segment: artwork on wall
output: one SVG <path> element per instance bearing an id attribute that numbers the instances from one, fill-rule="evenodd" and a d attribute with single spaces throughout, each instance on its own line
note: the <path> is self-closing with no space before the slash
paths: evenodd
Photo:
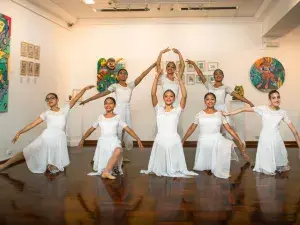
<path id="1" fill-rule="evenodd" d="M 117 83 L 117 75 L 119 70 L 121 69 L 125 69 L 125 63 L 122 58 L 118 59 L 110 58 L 106 60 L 105 58 L 101 58 L 98 60 L 97 67 L 97 88 L 99 92 L 102 92 L 106 90 L 112 84 Z"/>
<path id="2" fill-rule="evenodd" d="M 268 92 L 272 90 L 276 90 L 280 88 L 283 84 L 285 80 L 285 70 L 283 66 L 277 59 L 269 57 L 265 57 L 258 59 L 252 66 L 250 70 L 250 79 L 252 84 L 259 90 L 263 92 Z"/>
<path id="3" fill-rule="evenodd" d="M 34 56 L 34 45 L 32 44 L 28 44 L 28 58 L 33 58 Z"/>
<path id="4" fill-rule="evenodd" d="M 34 72 L 34 63 L 32 62 L 28 62 L 28 68 L 27 73 L 28 71 L 27 75 L 29 76 L 33 76 Z"/>
<path id="5" fill-rule="evenodd" d="M 207 79 L 210 83 L 214 83 L 215 82 L 214 77 L 214 75 L 207 75 Z"/>
<path id="6" fill-rule="evenodd" d="M 186 80 L 187 85 L 191 85 L 195 84 L 195 74 L 187 74 L 186 76 L 187 82 Z"/>
<path id="7" fill-rule="evenodd" d="M 202 79 L 201 81 L 200 76 L 196 75 L 196 83 L 202 83 Z"/>
<path id="8" fill-rule="evenodd" d="M 40 75 L 40 63 L 34 63 L 34 75 L 35 77 L 39 77 Z"/>
<path id="9" fill-rule="evenodd" d="M 28 53 L 27 55 L 28 51 L 28 43 L 24 42 L 21 42 L 21 56 L 23 57 L 27 57 Z"/>
<path id="10" fill-rule="evenodd" d="M 186 63 L 188 64 L 186 64 L 187 72 L 195 72 L 194 66 L 190 64 Z"/>
<path id="11" fill-rule="evenodd" d="M 20 75 L 22 76 L 26 76 L 27 75 L 28 65 L 27 61 L 22 60 L 20 63 Z"/>
<path id="12" fill-rule="evenodd" d="M 206 70 L 205 63 L 205 61 L 197 61 L 197 65 L 199 69 L 203 72 Z"/>
<path id="13" fill-rule="evenodd" d="M 214 71 L 214 70 L 218 69 L 218 63 L 216 62 L 208 62 L 207 67 L 208 67 L 208 71 Z"/>
<path id="14" fill-rule="evenodd" d="M 8 75 L 9 65 L 10 49 L 11 27 L 11 18 L 2 14 L 0 14 L 0 112 L 7 112 L 8 108 L 8 99 L 9 79 Z"/>
<path id="15" fill-rule="evenodd" d="M 34 59 L 35 59 L 39 60 L 40 58 L 40 46 L 34 46 Z"/>

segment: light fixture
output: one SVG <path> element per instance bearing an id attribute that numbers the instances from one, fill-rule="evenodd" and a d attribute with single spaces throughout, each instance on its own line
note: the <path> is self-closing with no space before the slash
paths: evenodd
<path id="1" fill-rule="evenodd" d="M 95 1 L 93 0 L 81 0 L 84 2 L 82 3 L 89 4 L 87 5 L 95 4 Z"/>
<path id="2" fill-rule="evenodd" d="M 161 8 L 161 4 L 159 4 L 157 8 L 157 9 L 159 12 Z"/>

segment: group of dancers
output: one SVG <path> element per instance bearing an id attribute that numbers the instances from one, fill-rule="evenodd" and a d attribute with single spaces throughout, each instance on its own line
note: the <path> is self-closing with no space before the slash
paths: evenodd
<path id="1" fill-rule="evenodd" d="M 93 166 L 94 172 L 88 175 L 101 175 L 102 178 L 115 179 L 117 173 L 122 174 L 123 149 L 128 150 L 132 148 L 132 138 L 136 140 L 140 149 L 143 150 L 143 146 L 139 137 L 131 128 L 131 121 L 130 102 L 132 93 L 134 89 L 152 69 L 157 68 L 151 91 L 152 104 L 156 113 L 157 132 L 152 149 L 147 170 L 141 170 L 141 173 L 148 174 L 152 173 L 158 176 L 177 177 L 191 177 L 199 174 L 187 169 L 183 148 L 185 142 L 199 125 L 199 134 L 193 170 L 198 171 L 211 171 L 217 178 L 230 178 L 230 168 L 231 160 L 239 161 L 235 149 L 239 149 L 242 157 L 249 163 L 250 159 L 246 153 L 244 140 L 241 140 L 235 131 L 233 122 L 230 116 L 243 112 L 255 112 L 262 117 L 262 128 L 259 139 L 254 170 L 256 172 L 273 175 L 277 172 L 286 171 L 290 169 L 288 161 L 287 152 L 279 132 L 280 122 L 284 121 L 289 127 L 294 135 L 299 147 L 300 145 L 300 138 L 294 126 L 284 110 L 280 108 L 280 95 L 278 91 L 274 90 L 269 93 L 269 104 L 255 107 L 249 100 L 239 95 L 223 83 L 224 74 L 222 70 L 218 69 L 214 71 L 214 83 L 210 83 L 205 77 L 202 72 L 192 60 L 186 60 L 187 63 L 192 65 L 208 91 L 203 98 L 206 108 L 197 113 L 193 122 L 182 139 L 178 133 L 178 129 L 180 122 L 180 115 L 186 106 L 187 92 L 182 77 L 185 67 L 185 62 L 180 52 L 176 49 L 167 48 L 161 51 L 156 61 L 138 77 L 133 81 L 127 84 L 128 72 L 122 68 L 117 75 L 118 83 L 112 85 L 105 91 L 83 101 L 81 105 L 100 98 L 114 92 L 116 97 L 106 97 L 104 104 L 105 113 L 100 116 L 82 137 L 79 146 L 83 146 L 85 140 L 98 126 L 101 130 L 93 160 Z M 88 90 L 95 86 L 91 85 L 84 88 L 67 104 L 59 109 L 59 97 L 54 93 L 49 93 L 45 99 L 50 109 L 43 113 L 34 121 L 18 132 L 14 138 L 13 144 L 19 139 L 20 135 L 30 130 L 45 121 L 47 123 L 47 127 L 40 136 L 20 152 L 16 154 L 6 162 L 0 165 L 0 172 L 16 162 L 25 159 L 29 170 L 35 173 L 43 173 L 47 170 L 53 174 L 63 170 L 70 163 L 67 146 L 67 142 L 65 130 L 68 112 L 84 94 Z M 227 95 L 230 95 L 250 105 L 250 106 L 230 112 L 226 108 L 225 100 Z M 172 51 L 179 56 L 179 69 L 174 62 L 168 62 L 165 75 L 161 66 L 162 54 Z M 163 90 L 163 105 L 158 105 L 157 88 L 160 80 Z"/>

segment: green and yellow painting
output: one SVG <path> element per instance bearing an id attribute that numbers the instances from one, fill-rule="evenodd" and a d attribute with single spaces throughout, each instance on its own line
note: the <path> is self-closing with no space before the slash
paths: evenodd
<path id="1" fill-rule="evenodd" d="M 9 86 L 8 69 L 9 64 L 10 48 L 11 24 L 11 18 L 2 14 L 0 14 L 0 112 L 7 112 L 8 110 L 8 88 Z"/>
<path id="2" fill-rule="evenodd" d="M 97 66 L 97 88 L 99 92 L 102 92 L 106 90 L 112 84 L 117 83 L 117 75 L 119 70 L 125 68 L 125 65 L 122 59 L 122 58 L 117 59 L 111 58 L 106 59 L 101 57 L 98 61 Z"/>

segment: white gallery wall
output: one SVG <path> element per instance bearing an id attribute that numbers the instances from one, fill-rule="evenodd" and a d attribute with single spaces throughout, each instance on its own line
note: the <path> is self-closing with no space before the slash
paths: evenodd
<path id="1" fill-rule="evenodd" d="M 235 85 L 243 85 L 246 95 L 255 105 L 268 104 L 267 94 L 260 92 L 253 87 L 249 79 L 250 66 L 259 58 L 265 56 L 275 57 L 283 64 L 286 70 L 286 80 L 280 91 L 282 95 L 282 107 L 286 109 L 298 128 L 300 128 L 299 119 L 300 106 L 297 102 L 297 97 L 300 93 L 298 86 L 299 80 L 299 75 L 297 63 L 297 55 L 300 51 L 300 28 L 297 29 L 280 39 L 280 47 L 275 49 L 263 49 L 261 36 L 262 28 L 262 23 L 192 19 L 171 21 L 173 20 L 140 20 L 106 21 L 102 24 L 90 25 L 85 24 L 74 28 L 72 32 L 72 40 L 71 65 L 71 75 L 69 80 L 70 88 L 77 88 L 96 82 L 96 68 L 97 60 L 101 57 L 123 57 L 126 61 L 126 67 L 129 73 L 129 81 L 133 80 L 155 60 L 160 50 L 169 46 L 177 48 L 182 52 L 184 58 L 195 60 L 204 60 L 208 62 L 218 62 L 225 75 L 224 83 L 234 88 Z M 132 102 L 132 109 L 133 127 L 142 140 L 153 140 L 155 133 L 155 116 L 151 104 L 150 91 L 154 75 L 154 71 L 133 91 Z M 187 85 L 188 97 L 187 107 L 182 116 L 184 131 L 192 124 L 195 114 L 204 108 L 203 97 L 206 91 L 202 83 L 193 85 Z M 84 106 L 81 110 L 83 117 L 82 126 L 86 131 L 99 114 L 104 113 L 103 100 L 98 100 Z M 259 134 L 261 120 L 256 114 L 246 114 L 245 135 L 247 141 L 255 140 Z M 294 140 L 291 133 L 286 127 L 282 125 L 282 133 L 284 140 Z M 162 60 L 177 60 L 176 56 L 172 53 L 167 53 Z M 89 138 L 95 140 L 99 134 L 98 130 Z M 196 140 L 195 134 L 190 140 Z M 96 92 L 85 95 L 89 97 Z"/>
<path id="2" fill-rule="evenodd" d="M 17 131 L 21 129 L 30 122 L 36 119 L 47 107 L 44 100 L 45 96 L 48 92 L 57 92 L 60 87 L 65 87 L 67 84 L 66 80 L 68 72 L 68 41 L 69 31 L 14 3 L 8 0 L 0 0 L 0 13 L 4 14 L 12 18 L 11 43 L 11 50 L 9 80 L 9 100 L 7 113 L 0 113 L 0 160 L 6 159 L 10 155 L 6 153 L 19 151 L 40 134 L 45 127 L 45 124 L 38 127 L 21 136 L 17 144 L 13 145 L 11 141 Z M 40 76 L 34 84 L 34 78 L 27 79 L 23 79 L 23 83 L 20 83 L 20 45 L 22 41 L 41 46 L 41 57 L 39 62 L 41 66 Z"/>

